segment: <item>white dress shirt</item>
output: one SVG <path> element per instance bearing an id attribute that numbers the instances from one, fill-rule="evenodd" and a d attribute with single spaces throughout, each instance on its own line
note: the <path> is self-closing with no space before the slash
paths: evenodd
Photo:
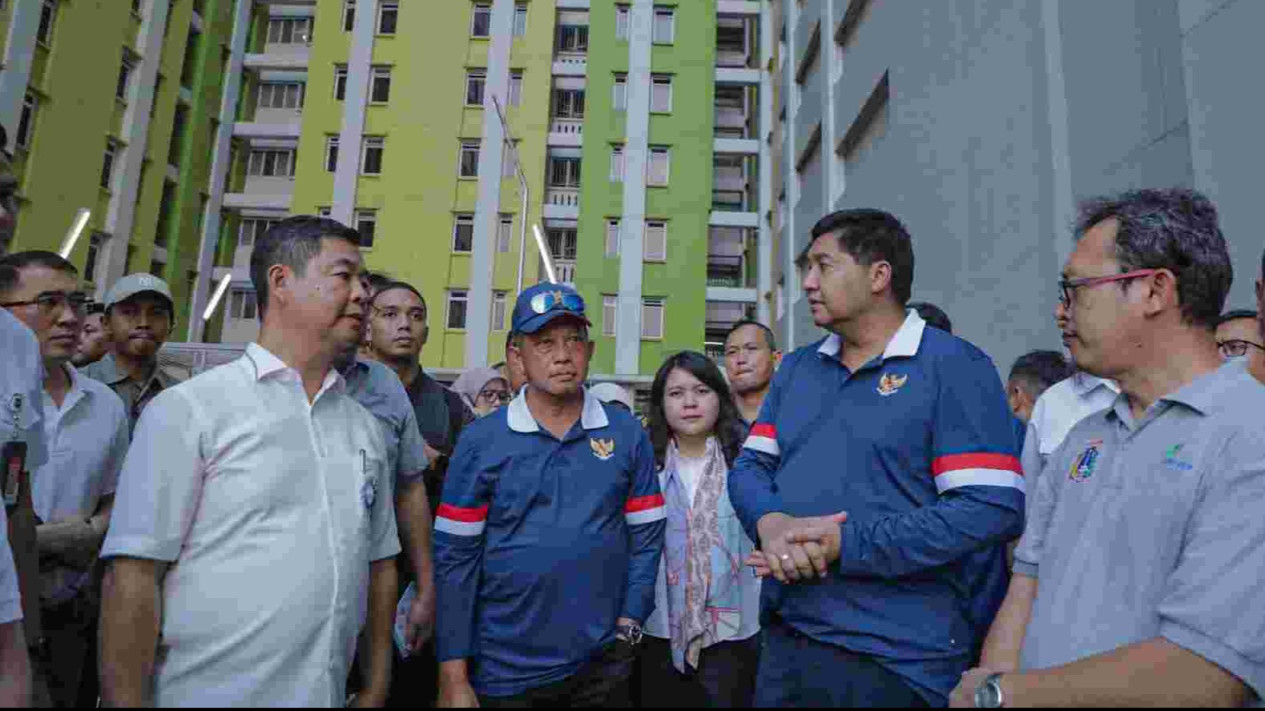
<path id="1" fill-rule="evenodd" d="M 39 346 L 35 334 L 6 309 L 0 307 L 0 444 L 13 440 L 26 442 L 25 468 L 30 472 L 48 461 L 42 424 L 42 390 L 43 368 Z M 7 515 L 0 509 L 0 625 L 23 618 L 17 572 L 7 534 Z"/>
<path id="2" fill-rule="evenodd" d="M 72 518 L 86 519 L 96 511 L 102 498 L 113 494 L 129 443 L 128 420 L 122 400 L 105 384 L 82 375 L 69 363 L 64 368 L 71 381 L 60 408 L 46 392 L 42 393 L 44 416 L 44 431 L 49 453 L 49 462 L 34 472 L 32 484 L 33 508 L 43 523 L 53 523 Z M 67 567 L 48 567 L 41 565 L 42 597 L 46 601 L 59 602 L 72 598 L 90 579 L 88 572 Z"/>
<path id="3" fill-rule="evenodd" d="M 154 682 L 154 701 L 161 706 L 341 706 L 358 634 L 366 619 L 370 563 L 400 552 L 389 488 L 386 447 L 374 417 L 345 393 L 342 376 L 332 369 L 310 404 L 298 372 L 258 345 L 250 344 L 243 357 L 160 393 L 144 410 L 123 469 L 103 556 L 128 556 L 173 562 L 162 583 L 162 625 Z"/>

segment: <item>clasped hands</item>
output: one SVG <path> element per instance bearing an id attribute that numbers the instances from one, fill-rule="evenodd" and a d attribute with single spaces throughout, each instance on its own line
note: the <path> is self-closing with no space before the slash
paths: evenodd
<path id="1" fill-rule="evenodd" d="M 841 542 L 841 525 L 847 518 L 846 511 L 826 516 L 797 518 L 783 513 L 768 513 L 757 522 L 760 549 L 752 552 L 743 563 L 753 568 L 756 575 L 760 577 L 771 575 L 784 584 L 826 577 L 828 566 L 839 559 Z"/>

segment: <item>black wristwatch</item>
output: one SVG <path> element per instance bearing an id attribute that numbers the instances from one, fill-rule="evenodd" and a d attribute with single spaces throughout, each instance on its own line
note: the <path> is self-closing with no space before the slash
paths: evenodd
<path id="1" fill-rule="evenodd" d="M 979 708 L 1003 708 L 1005 699 L 1000 683 L 1001 673 L 993 673 L 986 677 L 977 688 L 974 695 L 974 707 Z"/>
<path id="2" fill-rule="evenodd" d="M 616 629 L 616 639 L 626 642 L 633 646 L 637 646 L 641 642 L 643 635 L 643 631 L 642 626 L 635 624 L 628 624 L 618 625 Z"/>

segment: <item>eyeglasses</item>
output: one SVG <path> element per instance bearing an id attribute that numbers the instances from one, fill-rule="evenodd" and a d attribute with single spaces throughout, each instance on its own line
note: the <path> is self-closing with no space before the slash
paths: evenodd
<path id="1" fill-rule="evenodd" d="M 426 320 L 426 312 L 420 308 L 416 308 L 403 312 L 396 308 L 389 307 L 384 309 L 374 306 L 373 309 L 378 316 L 392 322 L 402 313 L 406 315 L 409 321 L 416 323 L 424 323 Z"/>
<path id="2" fill-rule="evenodd" d="M 1216 343 L 1222 356 L 1226 358 L 1236 358 L 1245 356 L 1247 354 L 1249 347 L 1265 351 L 1265 346 L 1250 341 L 1238 339 L 1230 339 Z"/>
<path id="3" fill-rule="evenodd" d="M 1069 308 L 1072 300 L 1072 290 L 1081 287 L 1091 287 L 1116 281 L 1127 280 L 1145 277 L 1157 273 L 1160 269 L 1142 269 L 1119 274 L 1097 277 L 1091 277 L 1071 279 L 1063 279 L 1058 282 L 1060 293 L 1060 301 L 1065 308 Z"/>
<path id="4" fill-rule="evenodd" d="M 37 306 L 41 316 L 47 317 L 68 306 L 76 316 L 82 317 L 86 312 L 89 300 L 86 294 L 82 292 L 43 292 L 31 300 L 0 303 L 0 307 Z"/>
<path id="5" fill-rule="evenodd" d="M 503 404 L 509 402 L 512 398 L 510 393 L 506 390 L 483 390 L 478 393 L 477 399 L 483 401 L 490 402 L 497 402 Z"/>
<path id="6" fill-rule="evenodd" d="M 530 303 L 533 313 L 542 314 L 558 308 L 579 314 L 584 314 L 584 304 L 582 298 L 577 294 L 560 291 L 555 291 L 538 293 L 531 299 Z"/>

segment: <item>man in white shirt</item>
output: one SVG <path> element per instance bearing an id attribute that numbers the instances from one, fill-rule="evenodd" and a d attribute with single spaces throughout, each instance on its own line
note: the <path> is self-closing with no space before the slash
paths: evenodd
<path id="1" fill-rule="evenodd" d="M 255 245 L 250 268 L 263 322 L 260 337 L 241 358 L 160 393 L 143 412 L 121 474 L 114 517 L 101 555 L 111 562 L 105 579 L 101 628 L 101 683 L 103 703 L 114 706 L 343 706 L 348 673 L 371 594 L 389 583 L 399 545 L 390 493 L 387 449 L 375 418 L 349 396 L 333 362 L 342 344 L 358 338 L 366 313 L 358 233 L 329 219 L 298 215 L 273 226 Z M 368 660 L 391 659 L 376 648 L 391 644 L 390 619 L 366 630 Z M 376 686 L 389 681 L 389 673 L 370 672 Z M 383 699 L 386 688 L 372 688 L 363 698 Z"/>
<path id="2" fill-rule="evenodd" d="M 31 488 L 37 523 L 36 534 L 40 565 L 40 608 L 47 649 L 36 665 L 50 692 L 54 706 L 74 706 L 91 638 L 90 630 L 97 613 L 90 584 L 91 570 L 107 528 L 118 472 L 128 447 L 127 417 L 121 400 L 105 385 L 79 374 L 69 362 L 76 352 L 86 303 L 74 265 L 53 252 L 33 251 L 13 255 L 5 259 L 17 281 L 7 280 L 3 298 L 15 316 L 37 335 L 44 369 L 42 400 L 45 439 L 49 450 L 49 462 L 34 470 Z"/>

